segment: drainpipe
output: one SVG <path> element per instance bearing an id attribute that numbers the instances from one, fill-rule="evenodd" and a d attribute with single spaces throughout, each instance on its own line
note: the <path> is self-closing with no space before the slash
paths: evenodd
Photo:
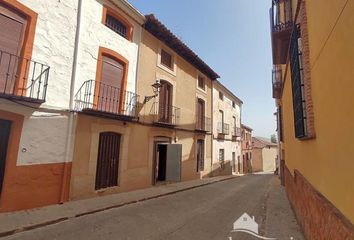
<path id="1" fill-rule="evenodd" d="M 74 112 L 74 106 L 73 101 L 74 103 L 75 86 L 77 70 L 78 53 L 81 23 L 82 0 L 78 0 L 76 28 L 74 51 L 73 57 L 72 72 L 70 88 L 69 111 L 70 111 L 69 116 L 68 123 L 67 136 L 66 147 L 65 162 L 64 166 L 60 198 L 60 203 L 64 203 L 67 199 L 67 191 L 66 193 L 67 186 L 70 181 L 68 179 L 70 171 L 69 170 L 69 159 L 72 160 L 73 154 L 73 146 L 75 137 L 73 133 L 75 129 L 75 119 L 76 115 Z"/>
<path id="2" fill-rule="evenodd" d="M 217 81 L 215 80 L 211 80 L 211 127 L 212 125 L 211 134 L 211 166 L 210 177 L 214 176 L 213 175 L 213 165 L 214 151 L 213 147 L 214 139 L 214 106 L 213 107 L 214 101 L 213 93 L 214 87 L 214 81 Z"/>

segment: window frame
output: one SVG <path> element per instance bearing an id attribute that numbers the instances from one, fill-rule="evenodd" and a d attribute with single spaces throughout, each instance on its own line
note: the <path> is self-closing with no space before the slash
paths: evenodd
<path id="1" fill-rule="evenodd" d="M 174 76 L 176 76 L 176 56 L 173 51 L 167 48 L 166 46 L 162 45 L 160 45 L 158 51 L 157 66 L 163 70 L 169 73 Z M 169 68 L 169 67 L 162 64 L 162 51 L 164 51 L 170 55 L 171 55 L 172 67 L 173 68 Z"/>
<path id="2" fill-rule="evenodd" d="M 102 20 L 102 24 L 106 27 L 112 31 L 116 33 L 121 37 L 131 42 L 132 42 L 133 38 L 134 27 L 122 14 L 118 13 L 118 11 L 113 9 L 110 7 L 106 5 L 103 5 Z M 127 29 L 127 36 L 125 37 L 123 36 L 119 33 L 113 30 L 113 29 L 106 25 L 107 17 L 107 15 L 109 15 L 117 20 L 123 24 Z"/>
<path id="3" fill-rule="evenodd" d="M 293 103 L 294 125 L 295 137 L 299 139 L 304 139 L 308 137 L 307 120 L 307 110 L 305 93 L 304 72 L 304 68 L 303 64 L 304 62 L 302 58 L 303 55 L 301 43 L 302 40 L 301 35 L 301 28 L 299 23 L 294 28 L 290 43 L 290 63 L 291 83 Z"/>
<path id="4" fill-rule="evenodd" d="M 198 73 L 197 80 L 197 88 L 203 91 L 204 93 L 206 90 L 206 79 L 203 75 L 199 74 Z M 203 81 L 203 86 L 201 87 L 199 83 L 200 79 L 204 80 Z"/>

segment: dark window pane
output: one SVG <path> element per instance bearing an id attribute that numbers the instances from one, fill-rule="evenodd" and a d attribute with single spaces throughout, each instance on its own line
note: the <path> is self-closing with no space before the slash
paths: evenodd
<path id="1" fill-rule="evenodd" d="M 162 48 L 161 51 L 161 64 L 171 69 L 172 69 L 172 56 L 164 50 Z"/>
<path id="2" fill-rule="evenodd" d="M 107 14 L 106 21 L 105 25 L 112 30 L 120 35 L 125 38 L 127 38 L 127 26 L 120 21 L 114 17 L 110 15 Z"/>
<path id="3" fill-rule="evenodd" d="M 205 90 L 205 79 L 203 77 L 199 76 L 198 77 L 198 87 L 201 89 Z"/>

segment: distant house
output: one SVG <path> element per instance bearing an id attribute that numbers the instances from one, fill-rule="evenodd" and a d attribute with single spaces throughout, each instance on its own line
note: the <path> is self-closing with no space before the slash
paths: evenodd
<path id="1" fill-rule="evenodd" d="M 258 225 L 255 221 L 255 220 L 254 216 L 252 219 L 247 213 L 245 213 L 235 221 L 233 225 L 233 231 L 244 230 L 248 230 L 254 233 L 258 234 Z"/>
<path id="2" fill-rule="evenodd" d="M 254 137 L 252 138 L 253 146 L 252 152 L 253 158 L 252 162 L 253 166 L 253 171 L 256 172 L 272 172 L 276 170 L 277 145 L 276 143 L 272 143 L 269 139 L 258 137 Z"/>

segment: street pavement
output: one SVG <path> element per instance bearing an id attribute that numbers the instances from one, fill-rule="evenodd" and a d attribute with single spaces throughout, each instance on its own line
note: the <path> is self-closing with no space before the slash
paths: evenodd
<path id="1" fill-rule="evenodd" d="M 216 239 L 238 239 L 242 240 L 251 239 L 260 239 L 243 232 L 232 232 L 234 222 L 245 212 L 254 217 L 259 226 L 259 235 L 270 238 L 299 240 L 304 239 L 285 195 L 285 191 L 280 185 L 278 180 L 274 175 L 266 174 L 259 174 L 240 177 L 200 187 L 170 195 L 117 208 L 70 219 L 59 223 L 15 234 L 1 239 L 6 240 L 22 239 L 27 240 L 63 240 L 130 239 Z"/>

